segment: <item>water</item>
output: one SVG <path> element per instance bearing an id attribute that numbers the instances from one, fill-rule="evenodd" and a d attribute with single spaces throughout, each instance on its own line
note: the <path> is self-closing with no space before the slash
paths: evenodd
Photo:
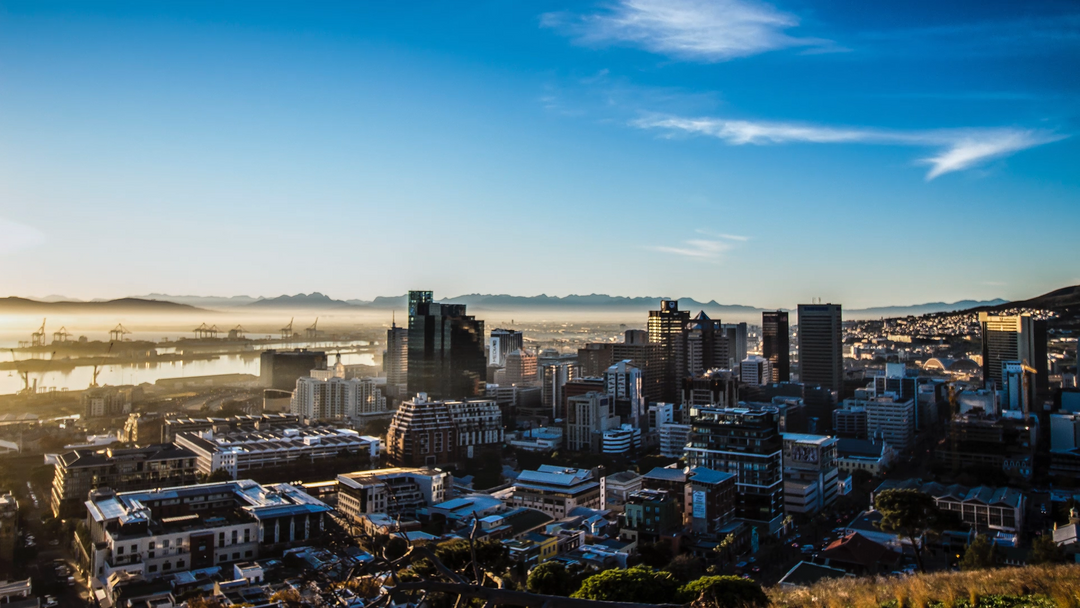
<path id="1" fill-rule="evenodd" d="M 145 362 L 101 366 L 98 376 L 98 385 L 115 385 L 152 383 L 159 379 L 236 373 L 258 375 L 260 371 L 259 351 L 241 353 L 223 354 L 214 359 L 153 363 Z M 38 390 L 84 390 L 90 385 L 93 375 L 93 366 L 82 366 L 53 371 L 31 372 L 29 376 L 31 385 L 37 380 Z M 365 350 L 369 342 L 358 341 L 327 343 L 328 342 L 291 343 L 290 348 L 315 348 L 329 352 Z M 11 394 L 22 390 L 24 386 L 21 375 L 13 371 L 0 371 L 0 394 Z M 341 358 L 344 365 L 361 364 L 374 365 L 374 354 L 370 352 L 343 352 Z M 0 352 L 0 360 L 12 361 L 12 351 Z M 163 347 L 157 350 L 162 354 L 175 351 L 171 348 Z M 29 358 L 27 354 L 19 353 L 18 360 Z M 329 364 L 333 364 L 335 359 L 329 356 Z"/>

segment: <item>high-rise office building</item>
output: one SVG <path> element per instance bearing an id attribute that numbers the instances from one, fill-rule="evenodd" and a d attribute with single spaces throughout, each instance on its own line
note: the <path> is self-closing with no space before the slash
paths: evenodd
<path id="1" fill-rule="evenodd" d="M 579 376 L 579 367 L 572 363 L 549 363 L 541 366 L 539 374 L 542 378 L 541 395 L 542 406 L 547 412 L 552 420 L 560 417 L 560 412 L 565 401 L 565 385 Z"/>
<path id="2" fill-rule="evenodd" d="M 394 323 L 391 328 L 387 330 L 386 349 L 383 356 L 383 367 L 389 387 L 400 387 L 404 390 L 408 383 L 408 335 L 409 331 L 407 327 L 399 327 Z"/>
<path id="3" fill-rule="evenodd" d="M 408 361 L 407 365 L 408 389 L 411 393 L 426 393 L 433 399 L 457 399 L 484 395 L 486 375 L 486 360 L 483 346 L 484 322 L 466 315 L 466 305 L 434 303 L 431 291 L 409 291 Z"/>
<path id="4" fill-rule="evenodd" d="M 537 380 L 538 366 L 538 359 L 536 355 L 522 349 L 518 349 L 509 353 L 504 357 L 506 384 L 513 385 L 531 386 L 536 384 Z"/>
<path id="5" fill-rule="evenodd" d="M 997 391 L 1004 388 L 1004 379 L 1003 366 L 1006 362 L 1018 361 L 1028 365 L 1035 370 L 1035 389 L 1040 398 L 1045 398 L 1049 386 L 1048 373 L 1047 338 L 1047 322 L 1036 320 L 1029 315 L 993 315 L 980 311 L 979 316 L 982 337 L 983 373 L 984 381 L 988 388 L 992 381 Z"/>
<path id="6" fill-rule="evenodd" d="M 799 304 L 798 309 L 798 338 L 800 378 L 805 385 L 822 387 L 836 391 L 842 391 L 843 387 L 842 312 L 840 304 Z"/>
<path id="7" fill-rule="evenodd" d="M 737 323 L 723 324 L 722 328 L 726 329 L 734 333 L 729 343 L 729 357 L 735 361 L 740 362 L 747 357 L 748 351 L 748 324 L 744 322 Z"/>
<path id="8" fill-rule="evenodd" d="M 620 417 L 622 422 L 631 424 L 635 428 L 641 428 L 646 419 L 645 400 L 642 394 L 642 373 L 631 361 L 625 360 L 613 365 L 606 370 L 604 376 L 605 390 L 614 400 L 614 413 Z"/>
<path id="9" fill-rule="evenodd" d="M 729 330 L 717 320 L 710 319 L 702 310 L 685 325 L 686 370 L 685 375 L 698 376 L 712 369 L 730 369 L 737 329 L 733 327 Z"/>
<path id="10" fill-rule="evenodd" d="M 752 355 L 742 360 L 740 364 L 740 379 L 743 384 L 752 385 L 761 385 L 770 383 L 772 377 L 769 360 L 763 357 L 756 355 Z"/>
<path id="11" fill-rule="evenodd" d="M 322 351 L 310 351 L 306 349 L 280 350 L 264 350 L 260 355 L 260 380 L 263 387 L 290 391 L 294 389 L 298 378 L 308 376 L 310 371 L 314 369 L 326 369 L 327 365 L 326 353 Z"/>
<path id="12" fill-rule="evenodd" d="M 784 311 L 770 311 L 762 313 L 762 356 L 769 360 L 770 364 L 773 382 L 788 382 L 790 378 L 790 345 L 788 313 Z"/>
<path id="13" fill-rule="evenodd" d="M 567 398 L 567 415 L 565 425 L 564 444 L 569 451 L 590 451 L 596 453 L 601 452 L 603 433 L 620 427 L 620 418 L 614 414 L 613 398 L 609 395 L 599 392 L 590 392 Z"/>
<path id="14" fill-rule="evenodd" d="M 649 342 L 658 344 L 660 348 L 661 368 L 661 380 L 660 401 L 675 401 L 678 396 L 678 389 L 683 377 L 687 375 L 686 348 L 686 328 L 690 320 L 689 312 L 678 310 L 678 300 L 662 300 L 660 311 L 650 311 L 647 325 Z"/>
<path id="15" fill-rule="evenodd" d="M 496 366 L 505 366 L 507 356 L 513 352 L 524 348 L 523 335 L 521 331 L 500 328 L 492 330 L 488 339 L 489 351 L 488 357 L 489 365 Z"/>
<path id="16" fill-rule="evenodd" d="M 776 534 L 781 528 L 784 516 L 783 440 L 778 427 L 778 414 L 774 409 L 752 410 L 741 408 L 694 407 L 690 411 L 691 430 L 686 449 L 686 460 L 689 467 L 703 467 L 736 475 L 736 517 L 762 527 L 769 534 Z"/>

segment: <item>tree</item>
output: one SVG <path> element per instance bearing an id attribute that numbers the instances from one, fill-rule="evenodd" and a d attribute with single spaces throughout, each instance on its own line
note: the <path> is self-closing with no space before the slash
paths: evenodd
<path id="1" fill-rule="evenodd" d="M 574 579 L 561 562 L 553 561 L 548 561 L 538 565 L 529 573 L 526 584 L 529 591 L 533 593 L 545 595 L 568 596 L 574 591 Z"/>
<path id="2" fill-rule="evenodd" d="M 637 566 L 626 570 L 612 569 L 601 572 L 586 579 L 580 588 L 570 597 L 581 599 L 622 602 L 634 602 L 652 604 L 659 604 L 671 601 L 679 588 L 679 584 L 670 573 L 659 571 L 643 566 Z"/>
<path id="3" fill-rule="evenodd" d="M 934 527 L 939 518 L 939 511 L 933 497 L 925 493 L 909 489 L 889 489 L 881 492 L 875 497 L 874 508 L 883 515 L 879 525 L 882 530 L 892 532 L 906 538 L 911 542 L 918 567 L 921 572 L 925 572 L 921 554 L 922 550 L 918 540 Z"/>
<path id="4" fill-rule="evenodd" d="M 642 563 L 653 568 L 661 568 L 671 562 L 674 556 L 670 545 L 663 542 L 657 542 L 644 544 L 639 547 L 639 553 Z"/>
<path id="5" fill-rule="evenodd" d="M 707 576 L 686 584 L 679 589 L 677 599 L 684 604 L 700 599 L 710 606 L 739 606 L 744 608 L 763 607 L 769 605 L 769 599 L 759 584 L 753 581 L 734 576 Z"/>
<path id="6" fill-rule="evenodd" d="M 980 570 L 992 568 L 997 565 L 996 547 L 986 535 L 977 535 L 974 540 L 967 548 L 960 562 L 960 568 L 965 571 Z"/>
<path id="7" fill-rule="evenodd" d="M 220 468 L 211 472 L 203 481 L 203 483 L 213 483 L 229 481 L 233 480 L 233 476 L 225 469 Z"/>
<path id="8" fill-rule="evenodd" d="M 700 578 L 704 573 L 705 566 L 702 559 L 689 554 L 681 554 L 674 557 L 663 569 L 671 574 L 678 580 L 682 582 L 688 582 Z"/>
<path id="9" fill-rule="evenodd" d="M 1061 563 L 1065 562 L 1066 558 L 1064 550 L 1054 542 L 1052 534 L 1044 534 L 1035 538 L 1028 558 L 1028 563 L 1034 565 L 1041 565 Z"/>

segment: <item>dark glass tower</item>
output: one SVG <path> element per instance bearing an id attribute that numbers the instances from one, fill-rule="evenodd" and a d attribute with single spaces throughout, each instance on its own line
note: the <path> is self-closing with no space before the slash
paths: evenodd
<path id="1" fill-rule="evenodd" d="M 678 396 L 682 379 L 687 373 L 686 348 L 686 328 L 690 318 L 689 312 L 678 310 L 678 300 L 662 300 L 660 311 L 649 311 L 649 316 L 647 329 L 649 342 L 659 344 L 662 370 L 662 381 L 661 400 L 673 403 Z"/>
<path id="2" fill-rule="evenodd" d="M 461 399 L 483 395 L 486 375 L 486 359 L 484 349 L 484 323 L 466 314 L 466 305 L 433 303 L 431 291 L 409 291 L 408 361 L 408 388 L 410 393 L 427 393 L 429 399 Z"/>
<path id="3" fill-rule="evenodd" d="M 788 382 L 790 378 L 790 346 L 788 313 L 784 311 L 762 312 L 762 356 L 770 361 L 773 382 Z"/>
<path id="4" fill-rule="evenodd" d="M 799 304 L 798 309 L 798 332 L 800 379 L 806 386 L 817 386 L 836 391 L 843 391 L 842 313 L 840 304 Z"/>

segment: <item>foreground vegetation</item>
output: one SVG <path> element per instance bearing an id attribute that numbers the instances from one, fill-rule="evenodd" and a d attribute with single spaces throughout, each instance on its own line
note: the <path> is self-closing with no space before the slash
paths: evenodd
<path id="1" fill-rule="evenodd" d="M 1028 606 L 1043 608 L 1080 608 L 1080 565 L 1054 565 L 925 574 L 905 577 L 876 577 L 829 579 L 807 588 L 786 588 L 776 587 L 766 590 L 772 605 L 776 608 L 826 607 L 835 608 L 926 608 L 930 607 L 953 608 L 1006 608 Z"/>

